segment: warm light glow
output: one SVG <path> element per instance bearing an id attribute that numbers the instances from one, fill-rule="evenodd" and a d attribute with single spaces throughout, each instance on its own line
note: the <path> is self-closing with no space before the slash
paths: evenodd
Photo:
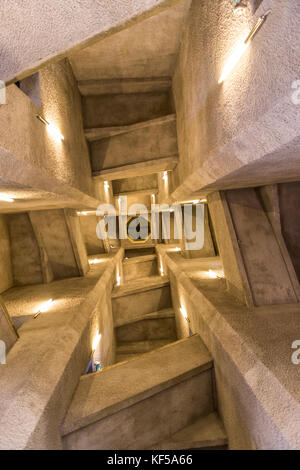
<path id="1" fill-rule="evenodd" d="M 88 216 L 97 215 L 97 212 L 95 211 L 77 211 L 77 215 L 80 216 Z"/>
<path id="2" fill-rule="evenodd" d="M 168 173 L 166 170 L 163 174 L 163 178 L 166 183 L 168 180 Z"/>
<path id="3" fill-rule="evenodd" d="M 62 135 L 60 131 L 54 124 L 47 122 L 46 126 L 49 133 L 54 139 L 58 141 L 62 141 L 64 140 L 64 136 Z"/>
<path id="4" fill-rule="evenodd" d="M 210 269 L 208 272 L 209 277 L 214 278 L 212 279 L 217 279 L 218 277 L 218 276 L 214 271 Z"/>
<path id="5" fill-rule="evenodd" d="M 53 299 L 49 299 L 48 301 L 44 303 L 40 306 L 38 311 L 43 313 L 47 312 L 53 303 Z"/>
<path id="6" fill-rule="evenodd" d="M 250 43 L 251 42 L 245 42 L 246 37 L 242 42 L 237 45 L 226 63 L 224 67 L 220 78 L 218 82 L 220 84 L 225 80 L 239 61 L 244 53 L 248 47 Z"/>
<path id="7" fill-rule="evenodd" d="M 105 189 L 107 189 L 107 191 L 110 187 L 109 183 L 107 182 L 109 181 L 105 181 L 104 184 Z"/>
<path id="8" fill-rule="evenodd" d="M 0 201 L 12 203 L 14 202 L 14 199 L 4 195 L 0 195 Z"/>
<path id="9" fill-rule="evenodd" d="M 152 201 L 154 205 L 155 203 L 155 194 L 152 194 Z"/>
<path id="10" fill-rule="evenodd" d="M 188 320 L 188 316 L 185 308 L 183 307 L 181 307 L 180 310 L 181 313 L 185 319 L 186 320 Z"/>
<path id="11" fill-rule="evenodd" d="M 98 264 L 104 261 L 103 259 L 91 259 L 90 261 L 89 259 L 89 264 L 91 265 Z"/>
<path id="12" fill-rule="evenodd" d="M 176 248 L 170 248 L 166 250 L 169 252 L 180 252 L 181 250 L 181 248 L 179 247 L 174 247 Z"/>
<path id="13" fill-rule="evenodd" d="M 161 264 L 160 269 L 161 276 L 164 276 L 164 270 L 162 265 Z"/>
<path id="14" fill-rule="evenodd" d="M 119 286 L 121 285 L 121 278 L 119 274 L 117 274 L 116 279 L 116 285 Z"/>
<path id="15" fill-rule="evenodd" d="M 92 347 L 93 352 L 96 351 L 97 348 L 101 339 L 101 334 L 99 334 L 99 331 L 94 338 L 93 342 Z"/>

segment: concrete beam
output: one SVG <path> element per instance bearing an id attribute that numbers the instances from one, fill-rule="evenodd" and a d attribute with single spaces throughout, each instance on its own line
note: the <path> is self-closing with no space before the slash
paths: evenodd
<path id="1" fill-rule="evenodd" d="M 85 136 L 89 142 L 97 141 L 102 139 L 119 135 L 124 134 L 138 130 L 154 126 L 170 122 L 176 121 L 176 114 L 171 114 L 169 115 L 160 117 L 155 119 L 126 126 L 102 127 L 101 128 L 85 129 Z"/>
<path id="2" fill-rule="evenodd" d="M 126 178 L 132 178 L 150 174 L 173 170 L 176 166 L 178 162 L 178 158 L 179 157 L 175 156 L 170 157 L 162 158 L 134 164 L 126 165 L 115 168 L 108 169 L 99 171 L 92 173 L 95 180 L 105 181 L 106 180 L 110 181 L 115 180 Z"/>
<path id="3" fill-rule="evenodd" d="M 163 122 L 158 122 L 151 125 L 114 136 L 91 143 L 90 148 L 92 171 L 99 171 L 118 167 L 130 164 L 145 163 L 154 159 L 160 159 L 174 155 L 178 152 L 175 120 Z"/>
<path id="4" fill-rule="evenodd" d="M 3 3 L 0 8 L 0 15 L 2 19 L 0 65 L 0 77 L 8 84 L 32 74 L 42 66 L 54 60 L 60 59 L 80 48 L 86 47 L 101 39 L 106 37 L 154 15 L 179 2 L 179 0 L 145 0 L 138 2 L 131 0 L 126 1 L 120 0 L 111 1 L 105 0 L 66 3 L 58 0 L 40 2 L 32 1 L 9 7 L 7 3 Z"/>
<path id="5" fill-rule="evenodd" d="M 104 94 L 116 94 L 123 93 L 121 94 L 141 93 L 166 92 L 171 89 L 172 83 L 172 79 L 169 77 L 155 78 L 141 78 L 112 79 L 90 80 L 79 81 L 78 86 L 80 93 L 84 96 L 92 96 Z"/>

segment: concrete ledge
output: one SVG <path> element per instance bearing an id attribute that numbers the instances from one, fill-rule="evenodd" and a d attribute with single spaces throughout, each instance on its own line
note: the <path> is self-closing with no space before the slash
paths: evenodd
<path id="1" fill-rule="evenodd" d="M 222 424 L 216 413 L 210 413 L 209 415 L 201 418 L 177 432 L 168 439 L 162 442 L 156 444 L 151 448 L 154 450 L 172 450 L 195 449 L 205 449 L 222 448 L 224 449 L 227 444 L 227 438 Z"/>
<path id="2" fill-rule="evenodd" d="M 115 287 L 112 293 L 112 298 L 116 298 L 134 294 L 137 293 L 144 292 L 165 286 L 169 285 L 169 279 L 165 277 L 157 276 L 149 276 L 151 277 L 146 277 L 135 282 L 131 282 L 127 285 L 125 284 L 119 287 Z"/>
<path id="3" fill-rule="evenodd" d="M 101 311 L 109 298 L 114 280 L 116 266 L 123 258 L 122 248 L 114 257 L 107 256 L 107 261 L 101 268 L 100 274 L 95 276 L 55 282 L 47 285 L 37 286 L 29 286 L 29 298 L 27 302 L 22 302 L 26 288 L 13 289 L 4 295 L 9 313 L 22 314 L 28 305 L 35 305 L 31 295 L 37 287 L 41 292 L 37 294 L 38 301 L 57 290 L 68 299 L 65 304 L 57 302 L 57 308 L 53 311 L 41 314 L 36 320 L 29 320 L 19 329 L 20 339 L 8 354 L 7 365 L 1 368 L 0 385 L 0 428 L 1 432 L 0 449 L 58 449 L 62 447 L 59 429 L 81 375 L 90 357 L 92 340 L 96 332 L 98 311 L 96 306 L 101 305 Z"/>
<path id="4" fill-rule="evenodd" d="M 155 319 L 174 318 L 175 316 L 173 308 L 169 308 L 167 309 L 163 309 L 156 312 L 154 312 L 147 314 L 141 315 L 122 321 L 118 323 L 117 328 L 126 325 L 134 323 L 141 321 Z"/>
<path id="5" fill-rule="evenodd" d="M 101 372 L 82 377 L 74 397 L 62 429 L 63 436 L 93 423 L 162 391 L 170 387 L 196 375 L 212 367 L 212 361 L 210 356 L 199 336 L 196 335 L 190 338 L 182 340 L 141 356 L 136 359 L 107 368 Z"/>
<path id="6" fill-rule="evenodd" d="M 295 332 L 299 330 L 299 318 L 300 308 L 299 304 L 262 307 L 258 308 L 247 308 L 236 301 L 222 289 L 218 280 L 209 286 L 189 277 L 188 267 L 185 273 L 171 257 L 161 252 L 170 274 L 172 295 L 175 299 L 174 308 L 180 319 L 178 295 L 185 304 L 189 317 L 192 331 L 200 333 L 203 340 L 213 357 L 215 370 L 220 413 L 227 432 L 231 449 L 300 449 L 299 431 L 300 427 L 300 398 L 297 368 L 291 361 L 291 344 L 296 337 Z"/>

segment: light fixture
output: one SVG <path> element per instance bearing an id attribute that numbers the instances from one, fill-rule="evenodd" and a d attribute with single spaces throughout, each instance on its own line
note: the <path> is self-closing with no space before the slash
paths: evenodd
<path id="1" fill-rule="evenodd" d="M 117 274 L 116 279 L 116 286 L 120 286 L 121 284 L 121 278 L 119 274 Z"/>
<path id="2" fill-rule="evenodd" d="M 180 311 L 185 320 L 189 323 L 190 321 L 187 314 L 186 309 L 184 307 L 180 307 Z"/>
<path id="3" fill-rule="evenodd" d="M 39 115 L 35 116 L 45 125 L 47 129 L 50 134 L 55 140 L 62 141 L 64 140 L 64 136 L 62 135 L 60 131 L 56 126 L 45 119 L 41 116 Z"/>
<path id="4" fill-rule="evenodd" d="M 0 201 L 12 203 L 14 202 L 14 199 L 4 195 L 0 195 Z"/>
<path id="5" fill-rule="evenodd" d="M 236 46 L 229 59 L 226 63 L 224 67 L 220 78 L 218 82 L 220 84 L 225 80 L 236 65 L 248 47 L 251 41 L 259 30 L 267 18 L 270 12 L 270 10 L 263 15 L 259 18 L 255 25 L 243 41 Z"/>
<path id="6" fill-rule="evenodd" d="M 96 259 L 98 258 L 89 260 L 89 264 L 91 265 L 98 264 L 104 261 L 103 259 Z"/>
<path id="7" fill-rule="evenodd" d="M 109 181 L 105 181 L 104 184 L 105 189 L 107 189 L 107 191 L 110 187 L 109 183 L 107 182 Z"/>
<path id="8" fill-rule="evenodd" d="M 219 278 L 218 277 L 216 273 L 212 270 L 210 269 L 208 272 L 209 277 L 215 279 Z"/>
<path id="9" fill-rule="evenodd" d="M 39 309 L 36 313 L 33 318 L 35 319 L 36 318 L 41 314 L 39 313 L 43 313 L 47 312 L 53 303 L 53 299 L 49 299 L 48 301 L 40 305 Z"/>
<path id="10" fill-rule="evenodd" d="M 152 202 L 155 203 L 155 194 L 152 194 Z"/>
<path id="11" fill-rule="evenodd" d="M 88 216 L 97 215 L 97 211 L 77 211 L 77 215 L 80 216 Z"/>
<path id="12" fill-rule="evenodd" d="M 92 347 L 92 351 L 95 352 L 98 346 L 101 339 L 101 335 L 98 330 L 98 332 L 94 338 L 93 341 Z"/>
<path id="13" fill-rule="evenodd" d="M 166 183 L 168 180 L 168 173 L 166 170 L 163 174 L 163 179 Z"/>

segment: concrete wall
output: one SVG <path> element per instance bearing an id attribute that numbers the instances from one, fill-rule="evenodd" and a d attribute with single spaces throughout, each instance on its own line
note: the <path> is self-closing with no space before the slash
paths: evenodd
<path id="1" fill-rule="evenodd" d="M 7 218 L 1 214 L 0 219 L 0 293 L 12 287 L 13 283 L 13 276 L 11 258 L 11 249 L 10 244 L 9 231 L 7 222 Z"/>
<path id="2" fill-rule="evenodd" d="M 65 61 L 44 69 L 40 73 L 41 96 L 43 104 L 42 108 L 37 107 L 30 98 L 17 87 L 13 85 L 7 88 L 7 104 L 0 107 L 0 125 L 2 130 L 0 138 L 0 161 L 1 173 L 5 192 L 12 186 L 11 196 L 15 199 L 15 209 L 21 204 L 20 212 L 36 206 L 39 199 L 47 199 L 44 203 L 46 207 L 56 204 L 70 206 L 70 201 L 78 199 L 74 206 L 79 207 L 86 202 L 90 201 L 89 207 L 97 207 L 97 201 L 92 197 L 93 191 L 89 155 L 82 127 L 80 96 L 69 64 Z M 64 142 L 55 140 L 49 133 L 46 126 L 35 118 L 39 114 L 58 127 L 65 138 Z"/>
<path id="3" fill-rule="evenodd" d="M 203 2 L 193 0 L 182 42 L 173 84 L 177 115 L 180 162 L 177 169 L 179 187 L 174 195 L 178 199 L 192 191 L 207 187 L 217 189 L 270 183 L 276 181 L 299 179 L 299 111 L 292 101 L 292 83 L 298 78 L 298 61 L 300 4 L 295 2 L 264 0 L 253 17 L 249 12 L 248 17 L 237 17 L 233 12 L 233 2 L 222 0 L 214 2 Z M 270 8 L 272 12 L 238 64 L 222 85 L 217 84 L 223 68 L 236 45 L 245 37 L 260 15 Z"/>
<path id="4" fill-rule="evenodd" d="M 274 306 L 267 309 L 247 309 L 224 293 L 223 281 L 217 280 L 215 285 L 192 280 L 170 256 L 164 255 L 162 250 L 157 250 L 163 257 L 169 271 L 174 311 L 176 315 L 179 337 L 189 336 L 189 330 L 200 335 L 213 357 L 216 379 L 218 410 L 225 426 L 230 449 L 260 450 L 299 449 L 299 435 L 300 409 L 296 383 L 295 368 L 291 362 L 289 353 L 290 345 L 299 321 L 299 306 L 288 309 L 287 305 L 274 310 Z M 186 322 L 180 312 L 181 305 L 185 307 L 190 323 Z"/>
<path id="5" fill-rule="evenodd" d="M 105 258 L 95 271 L 85 278 L 57 281 L 49 285 L 35 286 L 23 288 L 22 292 L 14 290 L 8 292 L 4 299 L 11 316 L 15 313 L 24 311 L 24 304 L 35 311 L 37 298 L 46 299 L 51 296 L 55 301 L 52 311 L 40 315 L 39 320 L 30 320 L 23 325 L 20 331 L 20 339 L 11 350 L 7 358 L 8 367 L 1 369 L 0 386 L 0 428 L 6 430 L 1 437 L 0 444 L 1 449 L 58 449 L 62 447 L 60 435 L 60 426 L 64 418 L 81 375 L 85 369 L 91 356 L 93 340 L 97 332 L 102 333 L 103 341 L 101 352 L 104 365 L 110 365 L 114 360 L 114 345 L 110 297 L 115 278 L 116 265 L 122 260 L 124 254 L 122 250 L 114 256 Z"/>
<path id="6" fill-rule="evenodd" d="M 91 158 L 93 171 L 98 171 L 130 164 L 139 163 L 155 159 L 177 155 L 178 150 L 177 145 L 176 126 L 175 122 L 155 125 L 116 136 L 104 139 L 91 143 Z"/>
<path id="7" fill-rule="evenodd" d="M 90 128 L 120 126 L 134 124 L 167 115 L 173 112 L 172 102 L 170 92 L 154 92 L 150 93 L 142 93 L 120 94 L 89 96 L 82 97 L 83 117 L 85 128 Z"/>
<path id="8" fill-rule="evenodd" d="M 63 3 L 59 0 L 45 0 L 39 3 L 33 0 L 31 4 L 19 4 L 19 15 L 16 15 L 15 6 L 1 5 L 0 13 L 3 20 L 3 25 L 1 37 L 1 49 L 6 52 L 1 55 L 1 64 L 0 75 L 4 81 L 15 79 L 14 77 L 22 78 L 30 73 L 32 69 L 39 67 L 44 63 L 57 57 L 62 57 L 72 50 L 87 46 L 95 42 L 154 15 L 164 10 L 173 4 L 179 3 L 175 0 L 142 0 L 137 3 L 135 0 L 116 0 L 112 2 L 105 0 L 96 1 L 92 0 L 73 4 Z"/>
<path id="9" fill-rule="evenodd" d="M 54 279 L 59 279 L 79 276 L 84 274 L 89 270 L 88 265 L 87 256 L 79 225 L 75 226 L 69 219 L 78 219 L 67 214 L 62 210 L 53 210 L 49 211 L 36 211 L 30 213 L 31 222 L 34 226 L 37 233 L 38 233 L 39 245 L 43 247 L 46 251 L 48 260 Z"/>
<path id="10" fill-rule="evenodd" d="M 14 284 L 18 286 L 23 285 L 39 284 L 43 282 L 43 274 L 42 270 L 39 246 L 32 227 L 29 217 L 27 213 L 19 214 L 8 215 L 8 224 L 11 243 L 11 252 L 13 276 Z"/>
<path id="11" fill-rule="evenodd" d="M 300 235 L 300 206 L 299 202 L 300 198 L 300 182 L 280 184 L 278 188 L 279 194 L 279 202 L 282 233 L 299 281 L 300 281 L 300 251 L 299 247 Z"/>
<path id="12" fill-rule="evenodd" d="M 96 234 L 96 230 L 97 224 L 99 220 L 96 216 L 83 216 L 79 217 L 79 221 L 82 234 L 85 244 L 88 255 L 94 255 L 99 253 L 103 253 L 104 251 L 103 241 L 98 239 Z"/>
<path id="13" fill-rule="evenodd" d="M 138 191 L 140 190 L 157 189 L 157 178 L 156 174 L 153 175 L 146 175 L 139 177 L 126 179 L 116 180 L 112 182 L 114 194 L 118 194 L 124 192 Z"/>

